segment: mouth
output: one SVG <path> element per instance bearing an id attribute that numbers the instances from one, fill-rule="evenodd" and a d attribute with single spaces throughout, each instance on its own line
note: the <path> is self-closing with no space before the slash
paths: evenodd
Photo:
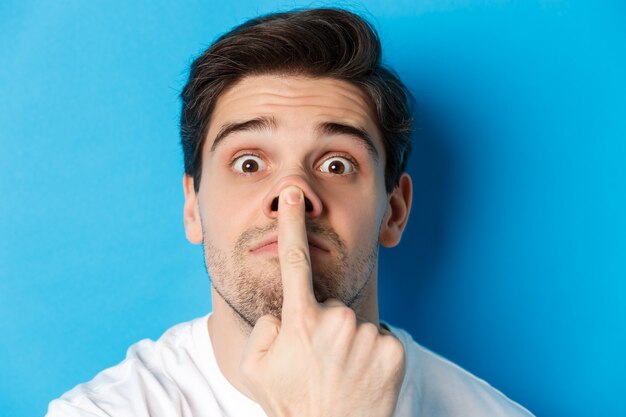
<path id="1" fill-rule="evenodd" d="M 248 252 L 255 254 L 270 254 L 277 255 L 278 251 L 278 239 L 277 235 L 272 235 L 253 244 Z M 307 236 L 307 239 L 310 253 L 330 253 L 330 250 L 327 244 L 320 239 L 314 236 Z"/>

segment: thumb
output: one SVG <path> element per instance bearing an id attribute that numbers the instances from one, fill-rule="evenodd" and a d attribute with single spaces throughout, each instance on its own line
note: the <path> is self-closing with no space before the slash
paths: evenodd
<path id="1" fill-rule="evenodd" d="M 277 318 L 271 315 L 265 315 L 258 319 L 248 339 L 246 346 L 244 350 L 243 359 L 241 364 L 242 370 L 246 370 L 250 366 L 254 367 L 256 363 L 264 357 L 270 349 L 274 342 L 280 331 L 281 321 Z"/>

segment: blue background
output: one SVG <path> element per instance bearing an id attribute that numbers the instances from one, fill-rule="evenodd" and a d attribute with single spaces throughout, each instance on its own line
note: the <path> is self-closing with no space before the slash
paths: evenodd
<path id="1" fill-rule="evenodd" d="M 626 416 L 626 195 L 626 8 L 618 2 L 508 1 L 369 1 L 346 5 L 370 18 L 381 33 L 386 59 L 409 85 L 421 106 L 424 128 L 417 136 L 410 170 L 416 186 L 412 217 L 401 247 L 381 252 L 381 317 L 410 331 L 418 341 L 484 379 L 540 416 Z M 212 306 L 200 248 L 186 243 L 182 225 L 182 155 L 178 143 L 179 95 L 191 60 L 222 32 L 254 15 L 311 3 L 269 1 L 265 2 L 77 1 L 37 2 L 4 0 L 0 10 L 0 414 L 10 416 L 44 415 L 48 401 L 123 359 L 127 346 L 144 337 L 156 338 L 171 325 L 205 314 Z"/>

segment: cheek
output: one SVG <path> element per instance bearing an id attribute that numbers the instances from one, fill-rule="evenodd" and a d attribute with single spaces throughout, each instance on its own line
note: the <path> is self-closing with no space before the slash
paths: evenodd
<path id="1" fill-rule="evenodd" d="M 232 184 L 222 178 L 211 178 L 202 185 L 201 208 L 205 236 L 213 242 L 225 242 L 225 246 L 231 246 L 243 231 L 254 223 L 262 212 L 263 191 L 258 187 L 243 187 Z"/>
<path id="2" fill-rule="evenodd" d="M 377 190 L 373 189 L 347 190 L 347 189 L 327 194 L 325 203 L 330 222 L 333 226 L 338 234 L 345 240 L 349 247 L 353 250 L 358 247 L 363 247 L 378 239 L 379 228 L 384 211 L 380 199 L 385 196 L 372 197 L 378 195 Z"/>
<path id="3" fill-rule="evenodd" d="M 360 209 L 356 217 L 359 234 L 359 241 L 363 244 L 369 244 L 378 240 L 379 228 L 381 221 L 376 207 L 368 207 L 369 210 Z"/>

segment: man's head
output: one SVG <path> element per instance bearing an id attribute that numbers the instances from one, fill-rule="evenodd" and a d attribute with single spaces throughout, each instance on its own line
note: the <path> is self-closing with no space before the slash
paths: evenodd
<path id="1" fill-rule="evenodd" d="M 277 254 L 277 197 L 285 186 L 294 185 L 303 190 L 307 203 L 306 217 L 315 293 L 319 301 L 334 297 L 357 310 L 375 298 L 378 243 L 391 247 L 398 243 L 410 210 L 411 186 L 409 177 L 403 173 L 410 146 L 411 117 L 407 104 L 407 93 L 398 78 L 380 65 L 380 45 L 374 30 L 356 15 L 338 10 L 312 10 L 268 16 L 248 22 L 223 36 L 193 63 L 189 81 L 182 94 L 181 134 L 185 156 L 185 226 L 188 239 L 194 243 L 204 243 L 206 265 L 216 294 L 250 327 L 263 314 L 281 315 L 282 289 Z"/>
<path id="2" fill-rule="evenodd" d="M 193 177 L 198 192 L 203 167 L 202 150 L 215 105 L 218 98 L 226 89 L 247 76 L 269 74 L 296 75 L 314 77 L 328 77 L 346 81 L 356 86 L 366 94 L 374 112 L 376 121 L 381 132 L 385 149 L 385 183 L 387 192 L 391 192 L 405 170 L 408 157 L 411 149 L 412 117 L 409 101 L 410 94 L 394 72 L 382 64 L 382 48 L 376 31 L 367 21 L 352 13 L 337 9 L 313 9 L 300 11 L 273 14 L 250 20 L 223 35 L 191 64 L 189 79 L 181 95 L 183 105 L 180 123 L 186 175 Z"/>

